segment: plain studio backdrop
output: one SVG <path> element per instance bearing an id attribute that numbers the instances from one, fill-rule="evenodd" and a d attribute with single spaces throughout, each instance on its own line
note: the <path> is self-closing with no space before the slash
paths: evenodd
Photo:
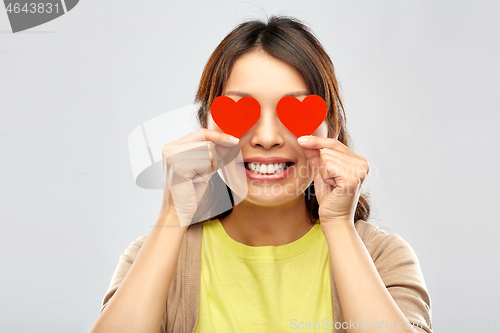
<path id="1" fill-rule="evenodd" d="M 87 332 L 96 318 L 120 255 L 134 239 L 148 234 L 158 214 L 162 191 L 141 189 L 134 184 L 126 140 L 133 129 L 149 119 L 192 102 L 204 66 L 211 52 L 231 29 L 244 20 L 282 14 L 300 18 L 312 28 L 334 61 L 344 97 L 347 122 L 354 144 L 354 151 L 367 159 L 372 167 L 365 188 L 371 195 L 373 210 L 371 222 L 409 241 L 418 256 L 432 302 L 435 332 L 499 332 L 498 276 L 500 272 L 498 204 L 499 170 L 498 143 L 500 68 L 500 2 L 491 0 L 459 1 L 265 1 L 82 1 L 69 14 L 25 32 L 12 34 L 5 9 L 0 7 L 0 215 L 1 223 L 0 332 Z"/>

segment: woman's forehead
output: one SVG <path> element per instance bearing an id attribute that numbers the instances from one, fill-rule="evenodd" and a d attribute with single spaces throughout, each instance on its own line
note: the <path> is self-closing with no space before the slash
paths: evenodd
<path id="1" fill-rule="evenodd" d="M 268 94 L 285 96 L 288 94 L 294 94 L 300 92 L 307 92 L 307 84 L 300 72 L 294 67 L 285 62 L 262 51 L 252 51 L 239 57 L 234 64 L 224 88 L 223 95 L 229 95 L 225 92 L 237 92 L 241 94 L 254 95 L 263 95 Z"/>

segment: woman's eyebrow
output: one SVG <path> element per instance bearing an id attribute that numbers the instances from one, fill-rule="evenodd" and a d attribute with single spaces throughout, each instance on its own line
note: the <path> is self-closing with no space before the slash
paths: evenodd
<path id="1" fill-rule="evenodd" d="M 253 97 L 251 94 L 243 92 L 237 91 L 229 91 L 222 94 L 226 96 L 229 95 L 241 97 Z M 282 97 L 290 96 L 294 97 L 305 96 L 309 95 L 310 93 L 306 91 L 295 91 L 297 92 L 293 92 L 283 95 Z"/>

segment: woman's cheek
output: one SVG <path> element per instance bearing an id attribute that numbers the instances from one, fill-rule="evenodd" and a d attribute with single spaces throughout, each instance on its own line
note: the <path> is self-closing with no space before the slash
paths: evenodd
<path id="1" fill-rule="evenodd" d="M 327 120 L 323 121 L 321 125 L 311 134 L 314 136 L 323 137 L 327 137 L 328 133 L 328 128 L 326 122 L 326 121 Z"/>

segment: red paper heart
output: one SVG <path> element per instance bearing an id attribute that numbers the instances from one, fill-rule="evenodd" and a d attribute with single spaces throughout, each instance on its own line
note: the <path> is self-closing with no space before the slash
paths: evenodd
<path id="1" fill-rule="evenodd" d="M 311 135 L 321 124 L 324 120 L 327 114 L 327 109 L 324 101 L 319 95 L 308 95 L 302 102 L 293 96 L 287 96 L 282 98 L 277 105 L 277 113 L 280 120 L 292 133 L 298 137 L 306 135 Z"/>
<path id="2" fill-rule="evenodd" d="M 211 105 L 211 114 L 214 121 L 221 130 L 226 133 L 239 138 L 245 133 L 257 122 L 260 117 L 260 105 L 257 100 L 251 97 L 243 97 L 236 102 L 228 96 L 220 96 L 215 98 Z"/>

